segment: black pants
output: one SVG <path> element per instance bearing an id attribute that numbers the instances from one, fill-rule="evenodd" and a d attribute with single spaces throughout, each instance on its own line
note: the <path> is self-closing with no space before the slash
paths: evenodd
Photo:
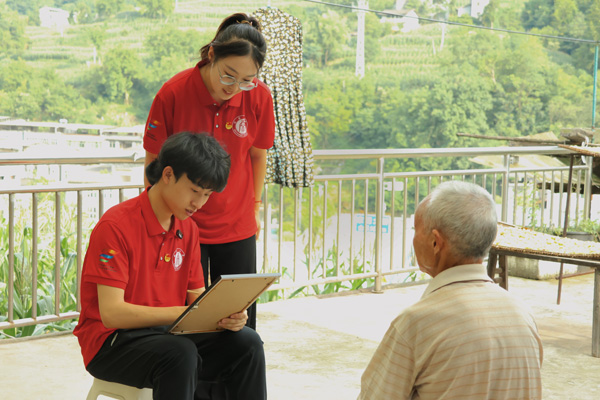
<path id="1" fill-rule="evenodd" d="M 88 365 L 87 369 L 95 378 L 141 388 L 153 388 L 153 400 L 192 400 L 196 398 L 222 398 L 223 393 L 214 395 L 196 392 L 199 382 L 203 392 L 211 387 L 222 387 L 226 398 L 232 400 L 266 399 L 266 376 L 263 344 L 258 334 L 253 330 L 245 327 L 239 332 L 226 331 L 222 332 L 185 335 L 173 335 L 166 333 L 167 326 L 141 329 L 118 330 L 107 338 L 101 349 Z M 212 386 L 208 383 L 220 383 Z"/>
<path id="2" fill-rule="evenodd" d="M 201 244 L 201 259 L 206 287 L 208 287 L 208 277 L 212 283 L 221 275 L 232 274 L 239 274 L 256 273 L 256 238 L 253 236 L 249 238 L 234 242 L 222 244 Z M 248 310 L 248 320 L 246 326 L 256 330 L 256 302 Z"/>

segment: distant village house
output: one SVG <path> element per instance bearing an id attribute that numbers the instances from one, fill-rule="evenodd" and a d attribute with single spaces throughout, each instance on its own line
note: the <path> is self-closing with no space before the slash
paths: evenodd
<path id="1" fill-rule="evenodd" d="M 396 0 L 395 8 L 391 10 L 385 10 L 383 11 L 389 15 L 384 15 L 380 20 L 381 23 L 388 23 L 392 24 L 392 30 L 404 32 L 404 33 L 416 30 L 420 27 L 418 16 L 415 10 L 408 10 L 403 8 L 407 0 Z M 393 16 L 388 14 L 395 14 Z"/>
<path id="2" fill-rule="evenodd" d="M 485 7 L 489 4 L 490 0 L 471 0 L 471 4 L 465 6 L 458 9 L 457 16 L 461 16 L 466 14 L 471 16 L 473 18 L 479 18 L 483 14 Z"/>
<path id="3" fill-rule="evenodd" d="M 40 26 L 43 27 L 60 30 L 58 31 L 63 32 L 65 28 L 69 26 L 68 17 L 69 19 L 69 12 L 58 8 L 54 8 L 46 6 L 39 9 L 39 14 L 40 22 Z"/>

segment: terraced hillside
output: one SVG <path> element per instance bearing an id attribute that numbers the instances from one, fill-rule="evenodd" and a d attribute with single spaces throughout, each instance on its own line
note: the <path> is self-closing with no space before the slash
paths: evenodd
<path id="1" fill-rule="evenodd" d="M 214 0 L 179 0 L 176 12 L 167 19 L 157 20 L 135 17 L 130 13 L 122 13 L 106 21 L 83 25 L 72 25 L 61 34 L 55 30 L 32 26 L 27 27 L 27 34 L 31 41 L 30 49 L 22 56 L 31 66 L 52 68 L 67 81 L 78 78 L 85 70 L 87 64 L 93 62 L 93 45 L 87 33 L 90 29 L 99 28 L 106 31 L 105 48 L 118 45 L 137 52 L 140 56 L 144 56 L 143 44 L 147 34 L 166 24 L 174 25 L 183 30 L 193 29 L 199 32 L 198 48 L 202 45 L 212 34 L 224 16 L 239 11 L 250 13 L 258 8 L 266 6 L 264 0 L 218 2 Z M 434 45 L 438 51 L 441 37 L 439 25 L 422 25 L 419 30 L 408 33 L 395 33 L 382 39 L 382 50 L 377 58 L 366 62 L 367 71 L 384 72 L 390 68 L 399 69 L 402 74 L 425 74 L 435 67 Z M 314 6 L 314 4 L 298 1 L 279 1 L 271 1 L 271 6 L 285 10 L 289 5 Z M 346 64 L 353 64 L 354 56 L 353 48 L 348 50 Z"/>
<path id="2" fill-rule="evenodd" d="M 156 30 L 166 24 L 172 25 L 184 30 L 193 29 L 199 32 L 198 48 L 208 40 L 224 17 L 234 12 L 251 12 L 266 5 L 264 1 L 253 0 L 221 3 L 213 0 L 179 0 L 176 12 L 168 18 L 160 20 L 143 18 L 131 13 L 122 13 L 106 21 L 82 25 L 72 25 L 61 33 L 56 30 L 34 26 L 28 26 L 26 32 L 31 41 L 29 49 L 22 56 L 31 66 L 52 68 L 67 81 L 78 77 L 85 69 L 87 64 L 93 62 L 93 45 L 87 34 L 89 30 L 96 28 L 103 29 L 106 33 L 104 48 L 112 47 L 118 45 L 137 52 L 144 57 L 143 43 L 147 34 Z M 296 4 L 298 2 L 273 1 L 272 6 L 278 6 L 285 10 L 285 5 Z"/>
<path id="3" fill-rule="evenodd" d="M 437 64 L 435 54 L 440 51 L 441 33 L 440 25 L 435 24 L 423 25 L 418 30 L 406 33 L 399 32 L 384 37 L 381 41 L 381 52 L 375 60 L 366 60 L 366 69 L 371 72 L 380 73 L 385 73 L 391 69 L 397 70 L 399 76 L 412 75 L 421 75 L 430 73 L 433 69 L 437 68 Z M 446 32 L 446 39 L 450 30 L 450 28 Z"/>

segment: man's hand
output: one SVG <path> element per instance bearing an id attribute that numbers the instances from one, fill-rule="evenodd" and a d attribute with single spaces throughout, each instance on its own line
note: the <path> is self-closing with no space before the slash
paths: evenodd
<path id="1" fill-rule="evenodd" d="M 248 318 L 247 311 L 244 311 L 240 313 L 233 314 L 228 318 L 224 318 L 220 321 L 218 325 L 222 328 L 232 331 L 240 331 L 244 327 L 246 323 Z"/>

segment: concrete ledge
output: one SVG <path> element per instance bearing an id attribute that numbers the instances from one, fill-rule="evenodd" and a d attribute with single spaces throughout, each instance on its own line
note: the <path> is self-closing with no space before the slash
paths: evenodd
<path id="1" fill-rule="evenodd" d="M 269 400 L 340 400 L 355 399 L 359 393 L 361 375 L 390 323 L 404 308 L 419 300 L 426 285 L 384 290 L 381 294 L 357 292 L 340 296 L 315 297 L 286 300 L 258 305 L 258 330 L 265 344 Z M 564 281 L 561 305 L 555 305 L 557 283 L 549 280 L 510 279 L 510 292 L 524 301 L 533 311 L 544 347 L 544 359 L 542 368 L 543 400 L 596 400 L 600 398 L 600 358 L 591 357 L 592 312 L 593 302 L 593 276 L 585 275 Z M 5 400 L 84 400 L 92 382 L 91 376 L 85 371 L 76 338 L 70 334 L 18 342 L 1 342 L 0 347 L 0 399 Z"/>
<path id="2" fill-rule="evenodd" d="M 506 261 L 509 275 L 522 278 L 539 280 L 552 279 L 558 278 L 560 269 L 560 263 L 548 261 L 510 256 L 506 256 Z M 571 264 L 563 264 L 563 274 L 568 274 L 580 272 L 581 267 Z"/>

